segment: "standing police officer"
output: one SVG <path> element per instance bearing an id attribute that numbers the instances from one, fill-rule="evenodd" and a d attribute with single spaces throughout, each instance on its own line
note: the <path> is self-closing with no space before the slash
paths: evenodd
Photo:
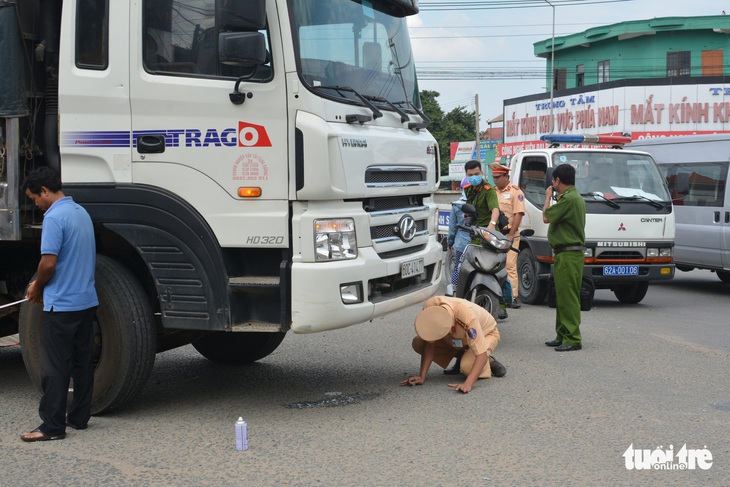
<path id="1" fill-rule="evenodd" d="M 585 201 L 575 188 L 575 170 L 570 164 L 563 164 L 556 167 L 552 176 L 552 186 L 547 188 L 543 211 L 543 222 L 549 223 L 548 234 L 548 241 L 554 253 L 554 274 L 556 309 L 556 339 L 544 343 L 559 352 L 580 350 L 582 348 L 580 329 L 581 316 L 580 309 L 580 291 L 583 277 L 586 209 Z M 558 193 L 556 204 L 549 206 L 554 192 Z"/>
<path id="2" fill-rule="evenodd" d="M 490 166 L 498 197 L 499 207 L 508 219 L 508 226 L 500 229 L 512 243 L 512 248 L 519 250 L 520 239 L 519 228 L 525 211 L 524 200 L 524 194 L 520 188 L 510 183 L 509 168 L 494 161 Z M 517 259 L 518 253 L 510 251 L 506 255 L 506 270 L 512 286 L 512 302 L 506 304 L 512 308 L 519 308 L 518 291 Z"/>

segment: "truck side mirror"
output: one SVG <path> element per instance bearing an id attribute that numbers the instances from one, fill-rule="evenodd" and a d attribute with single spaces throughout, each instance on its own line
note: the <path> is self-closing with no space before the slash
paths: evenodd
<path id="1" fill-rule="evenodd" d="M 248 67 L 262 65 L 266 62 L 267 56 L 265 35 L 263 33 L 255 32 L 224 32 L 219 34 L 219 59 L 222 64 Z"/>
<path id="2" fill-rule="evenodd" d="M 688 195 L 690 191 L 690 182 L 688 173 L 677 173 L 677 178 L 676 193 L 684 195 Z"/>
<path id="3" fill-rule="evenodd" d="M 548 167 L 547 169 L 546 167 L 545 178 L 545 187 L 546 189 L 552 186 L 553 173 L 554 169 L 553 167 Z"/>

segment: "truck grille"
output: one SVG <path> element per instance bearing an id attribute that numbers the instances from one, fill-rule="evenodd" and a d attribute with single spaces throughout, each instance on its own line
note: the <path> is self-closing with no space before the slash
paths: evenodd
<path id="1" fill-rule="evenodd" d="M 370 228 L 371 235 L 371 239 L 376 240 L 398 238 L 397 234 L 394 231 L 394 224 L 389 224 L 387 225 L 374 226 Z M 427 229 L 427 219 L 421 220 L 416 220 L 416 231 L 421 232 Z"/>
<path id="2" fill-rule="evenodd" d="M 636 251 L 604 251 L 597 254 L 596 260 L 643 260 L 644 256 L 640 252 Z"/>
<path id="3" fill-rule="evenodd" d="M 367 168 L 365 175 L 365 182 L 368 187 L 408 186 L 423 186 L 427 185 L 427 173 L 425 168 L 404 166 L 372 166 Z"/>
<path id="4" fill-rule="evenodd" d="M 383 252 L 378 254 L 380 258 L 385 259 L 399 257 L 412 254 L 413 253 L 418 252 L 422 250 L 426 247 L 424 243 L 424 245 L 420 245 L 392 251 Z"/>

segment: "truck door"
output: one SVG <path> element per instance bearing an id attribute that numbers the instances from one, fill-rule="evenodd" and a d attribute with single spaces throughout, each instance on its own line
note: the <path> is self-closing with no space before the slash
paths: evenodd
<path id="1" fill-rule="evenodd" d="M 69 2 L 63 7 L 59 55 L 59 95 L 58 102 L 60 127 L 50 125 L 56 122 L 56 114 L 47 114 L 46 129 L 52 131 L 52 139 L 60 132 L 59 143 L 63 183 L 90 182 L 131 182 L 129 82 L 129 50 L 128 46 L 129 18 L 129 5 L 125 2 L 108 2 L 104 0 L 94 0 L 85 2 Z M 47 105 L 52 107 L 53 98 L 47 98 Z M 53 88 L 49 86 L 46 92 L 53 93 Z M 54 55 L 51 50 L 45 56 Z"/>
<path id="2" fill-rule="evenodd" d="M 268 243 L 283 247 L 287 242 L 288 189 L 286 99 L 281 43 L 271 39 L 281 39 L 275 8 L 269 9 L 266 26 L 248 29 L 263 33 L 268 62 L 255 68 L 225 64 L 219 61 L 219 33 L 231 29 L 231 16 L 225 10 L 224 3 L 216 0 L 145 0 L 133 4 L 130 49 L 131 80 L 132 154 L 134 181 L 164 188 L 181 196 L 204 215 L 223 245 L 241 246 L 252 241 L 250 235 L 276 235 Z M 243 103 L 234 105 L 229 98 L 238 77 L 243 77 L 238 91 L 245 94 Z M 261 197 L 246 199 L 239 194 L 239 188 L 256 187 L 261 188 Z"/>

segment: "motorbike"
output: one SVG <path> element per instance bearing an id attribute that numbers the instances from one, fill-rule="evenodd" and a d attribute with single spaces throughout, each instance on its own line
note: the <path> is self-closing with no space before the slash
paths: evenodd
<path id="1" fill-rule="evenodd" d="M 506 268 L 506 254 L 510 251 L 520 252 L 511 247 L 512 242 L 504 235 L 498 231 L 472 224 L 476 219 L 476 209 L 471 204 L 463 204 L 462 209 L 466 225 L 459 225 L 460 229 L 468 232 L 471 238 L 480 240 L 480 245 L 469 244 L 463 252 L 454 296 L 466 299 L 477 304 L 487 310 L 497 320 L 500 316 L 500 303 L 503 303 L 503 289 L 508 278 Z M 522 230 L 521 235 L 528 236 L 533 230 Z M 507 314 L 502 310 L 503 318 Z"/>

